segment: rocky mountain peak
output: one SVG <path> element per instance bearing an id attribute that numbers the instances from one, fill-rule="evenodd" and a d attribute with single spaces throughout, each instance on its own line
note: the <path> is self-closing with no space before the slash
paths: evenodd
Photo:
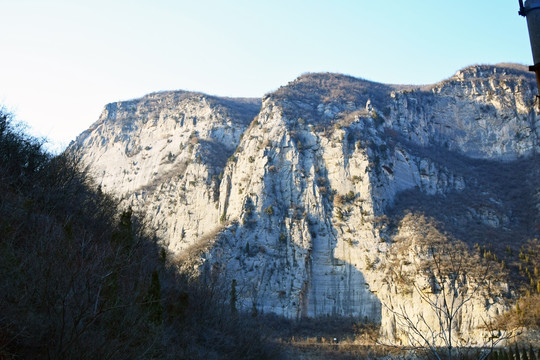
<path id="1" fill-rule="evenodd" d="M 69 151 L 78 148 L 104 189 L 121 197 L 124 203 L 147 214 L 164 246 L 182 258 L 182 264 L 197 273 L 223 277 L 223 282 L 237 281 L 239 305 L 289 317 L 341 314 L 371 319 L 384 325 L 382 331 L 391 339 L 397 326 L 383 304 L 408 303 L 412 297 L 399 286 L 384 280 L 384 270 L 396 236 L 404 237 L 411 231 L 398 227 L 407 212 L 422 211 L 436 218 L 445 230 L 466 243 L 485 242 L 488 237 L 497 244 L 516 243 L 539 233 L 533 225 L 540 219 L 540 186 L 533 176 L 538 169 L 540 121 L 532 106 L 536 90 L 534 77 L 517 65 L 470 66 L 449 79 L 430 86 L 387 85 L 338 74 L 305 74 L 261 99 L 230 99 L 185 92 L 154 93 L 139 99 L 107 105 L 100 119 L 78 138 Z M 505 308 L 502 300 L 485 308 L 486 302 L 479 298 L 462 314 L 472 333 L 482 314 Z M 414 312 L 427 310 L 414 306 Z"/>
<path id="2" fill-rule="evenodd" d="M 528 74 L 528 67 L 524 65 L 503 63 L 493 65 L 475 65 L 464 68 L 458 71 L 451 79 L 464 80 L 469 80 L 473 79 L 480 80 L 485 80 L 496 77 L 500 79 L 509 77 L 520 78 L 530 78 L 530 74 Z"/>

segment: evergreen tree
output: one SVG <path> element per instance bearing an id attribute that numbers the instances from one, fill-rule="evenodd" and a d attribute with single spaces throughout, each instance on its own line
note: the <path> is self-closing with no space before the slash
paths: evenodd
<path id="1" fill-rule="evenodd" d="M 237 283 L 235 279 L 233 279 L 232 282 L 231 286 L 230 299 L 230 304 L 231 310 L 233 314 L 237 314 L 237 309 L 236 305 L 237 301 L 237 294 L 236 287 Z"/>
<path id="2" fill-rule="evenodd" d="M 537 360 L 537 358 L 534 352 L 534 350 L 531 344 L 529 344 L 529 360 Z"/>
<path id="3" fill-rule="evenodd" d="M 523 360 L 529 360 L 528 353 L 527 355 L 527 350 L 525 349 L 523 349 L 523 352 L 521 358 Z"/>
<path id="4" fill-rule="evenodd" d="M 255 302 L 253 302 L 252 305 L 251 313 L 252 317 L 257 317 L 258 315 L 258 310 L 256 306 Z"/>
<path id="5" fill-rule="evenodd" d="M 162 318 L 163 310 L 161 302 L 161 286 L 158 271 L 154 270 L 151 276 L 151 283 L 149 287 L 146 299 L 146 303 L 149 311 L 150 320 L 156 324 L 160 324 L 162 322 Z"/>
<path id="6" fill-rule="evenodd" d="M 178 298 L 176 314 L 179 320 L 182 322 L 186 319 L 188 313 L 189 303 L 189 294 L 186 292 L 181 292 Z"/>
<path id="7" fill-rule="evenodd" d="M 134 238 L 132 218 L 133 213 L 131 207 L 121 213 L 117 230 L 113 233 L 111 238 L 112 242 L 123 247 L 128 248 L 134 243 Z"/>

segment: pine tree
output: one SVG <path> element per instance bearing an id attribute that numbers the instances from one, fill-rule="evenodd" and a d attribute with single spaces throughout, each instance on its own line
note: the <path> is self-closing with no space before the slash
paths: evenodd
<path id="1" fill-rule="evenodd" d="M 131 207 L 127 210 L 123 211 L 120 217 L 118 226 L 116 231 L 112 234 L 111 241 L 116 244 L 124 247 L 129 248 L 134 242 L 134 238 L 132 218 L 133 213 Z"/>
<path id="2" fill-rule="evenodd" d="M 163 310 L 161 302 L 161 286 L 157 270 L 153 270 L 151 277 L 151 281 L 146 298 L 147 308 L 148 306 L 150 320 L 156 324 L 160 324 L 162 321 L 162 316 Z"/>
<path id="3" fill-rule="evenodd" d="M 252 303 L 251 316 L 253 317 L 257 317 L 258 315 L 258 310 L 256 306 L 255 302 Z"/>
<path id="4" fill-rule="evenodd" d="M 529 360 L 537 360 L 537 358 L 534 352 L 534 350 L 531 344 L 529 346 Z"/>
<path id="5" fill-rule="evenodd" d="M 237 296 L 236 287 L 237 283 L 235 279 L 233 279 L 232 282 L 231 286 L 230 299 L 230 304 L 231 310 L 233 314 L 237 314 L 237 309 L 236 305 L 237 301 Z"/>
<path id="6" fill-rule="evenodd" d="M 178 296 L 177 305 L 175 309 L 175 313 L 176 317 L 180 322 L 184 322 L 187 317 L 189 306 L 189 293 L 187 292 L 181 292 Z"/>

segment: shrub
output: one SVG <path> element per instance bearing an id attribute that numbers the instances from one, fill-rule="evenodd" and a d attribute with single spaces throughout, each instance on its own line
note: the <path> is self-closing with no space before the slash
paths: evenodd
<path id="1" fill-rule="evenodd" d="M 340 194 L 336 194 L 334 197 L 334 206 L 339 206 L 344 204 L 345 202 L 345 198 L 344 196 Z"/>
<path id="2" fill-rule="evenodd" d="M 272 205 L 271 205 L 267 207 L 264 211 L 267 215 L 271 216 L 274 215 L 274 210 Z"/>
<path id="3" fill-rule="evenodd" d="M 272 358 L 274 353 L 263 341 L 264 332 L 248 315 L 231 316 L 227 293 L 218 286 L 222 282 L 203 278 L 193 281 L 186 275 L 178 272 L 179 267 L 156 242 L 153 234 L 147 230 L 143 217 L 132 209 L 121 211 L 116 201 L 101 191 L 83 169 L 76 156 L 65 154 L 54 157 L 42 151 L 40 142 L 14 130 L 6 115 L 0 111 L 0 302 L 2 310 L 0 316 L 0 358 L 100 359 L 105 358 L 245 358 L 246 353 L 253 358 Z"/>
<path id="4" fill-rule="evenodd" d="M 372 116 L 374 123 L 374 125 L 377 127 L 379 127 L 384 124 L 384 120 L 385 121 L 383 117 L 375 111 L 372 112 Z"/>
<path id="5" fill-rule="evenodd" d="M 0 240 L 0 302 L 2 306 L 0 346 L 0 356 L 39 358 L 80 358 L 82 353 L 86 358 L 105 358 L 121 352 L 126 359 L 148 351 L 153 354 L 161 323 L 159 312 L 159 289 L 151 273 L 160 267 L 158 246 L 147 234 L 141 217 L 130 210 L 120 212 L 116 202 L 96 187 L 75 156 L 64 154 L 54 157 L 44 152 L 40 142 L 15 131 L 3 113 L 0 117 L 0 194 L 0 226 L 2 233 Z M 144 306 L 145 296 L 153 306 Z"/>

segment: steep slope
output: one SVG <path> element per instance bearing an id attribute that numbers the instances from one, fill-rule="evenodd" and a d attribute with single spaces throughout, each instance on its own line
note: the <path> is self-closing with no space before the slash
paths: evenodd
<path id="1" fill-rule="evenodd" d="M 62 155 L 55 157 L 45 152 L 41 141 L 25 134 L 11 116 L 0 108 L 0 301 L 2 314 L 0 318 L 0 359 L 74 358 L 79 359 L 110 358 L 127 359 L 136 357 L 145 352 L 157 353 L 155 344 L 160 342 L 160 330 L 155 324 L 156 309 L 161 313 L 160 305 L 141 306 L 141 298 L 147 299 L 152 273 L 159 265 L 158 258 L 159 248 L 130 213 L 121 213 L 112 199 L 102 193 L 95 192 L 91 180 L 72 158 Z"/>
<path id="2" fill-rule="evenodd" d="M 529 237 L 538 236 L 540 186 L 537 181 L 540 121 L 532 106 L 535 90 L 534 78 L 517 65 L 467 67 L 443 82 L 425 87 L 383 85 L 337 74 L 306 74 L 264 98 L 258 114 L 248 127 L 248 120 L 256 115 L 258 109 L 243 102 L 241 110 L 224 115 L 208 104 L 208 96 L 183 93 L 181 101 L 169 95 L 168 105 L 159 104 L 160 94 L 151 95 L 154 116 L 144 115 L 148 107 L 144 102 L 109 105 L 98 123 L 76 140 L 84 159 L 100 176 L 103 186 L 123 196 L 127 204 L 146 210 L 159 229 L 163 242 L 181 255 L 186 263 L 202 256 L 202 271 L 238 284 L 239 302 L 242 306 L 292 317 L 334 314 L 351 315 L 382 323 L 385 336 L 400 341 L 388 304 L 408 303 L 414 298 L 398 285 L 385 280 L 385 264 L 394 239 L 415 234 L 410 224 L 401 222 L 406 210 L 423 211 L 439 220 L 444 230 L 469 243 L 496 240 L 495 246 L 518 246 Z M 498 286 L 496 301 L 487 307 L 480 297 L 463 310 L 464 331 L 473 331 L 482 323 L 482 314 L 495 314 L 504 308 L 505 284 Z M 166 115 L 173 107 L 177 117 L 198 119 L 175 126 Z M 223 151 L 202 152 L 208 142 Z M 193 148 L 178 150 L 189 141 Z M 416 305 L 414 312 L 427 311 Z M 116 107 L 125 109 L 125 113 L 115 112 Z"/>
<path id="3" fill-rule="evenodd" d="M 83 160 L 87 163 L 104 191 L 118 195 L 134 208 L 144 209 L 161 239 L 175 251 L 181 251 L 193 239 L 213 228 L 218 215 L 215 204 L 219 196 L 220 175 L 228 158 L 236 149 L 243 133 L 260 108 L 260 101 L 256 99 L 238 99 L 218 98 L 202 94 L 177 91 L 150 94 L 140 99 L 109 104 L 104 110 L 99 120 L 77 138 L 68 151 L 81 151 Z"/>
<path id="4" fill-rule="evenodd" d="M 42 141 L 22 133 L 20 124 L 0 106 L 0 359 L 185 359 L 203 359 L 242 358 L 281 359 L 280 349 L 266 342 L 267 329 L 254 318 L 233 312 L 228 303 L 228 289 L 209 289 L 200 282 L 192 281 L 165 264 L 162 248 L 156 242 L 153 233 L 137 213 L 121 211 L 114 199 L 98 190 L 79 162 L 68 154 L 54 156 L 44 151 Z"/>

